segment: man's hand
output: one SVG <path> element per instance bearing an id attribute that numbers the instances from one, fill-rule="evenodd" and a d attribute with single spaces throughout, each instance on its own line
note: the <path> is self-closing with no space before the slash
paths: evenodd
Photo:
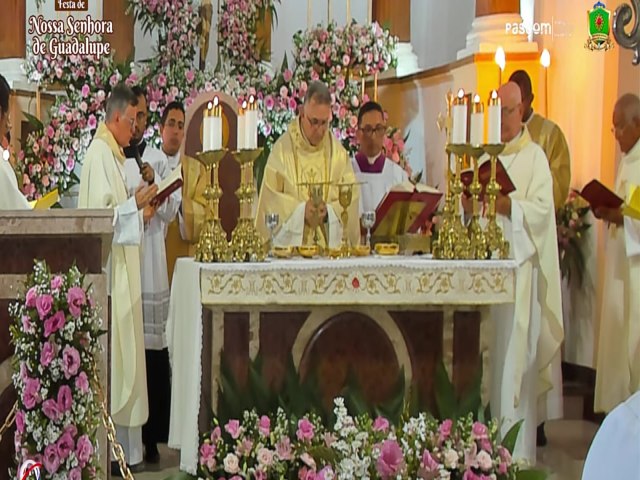
<path id="1" fill-rule="evenodd" d="M 315 228 L 323 222 L 324 222 L 326 218 L 328 213 L 326 204 L 323 201 L 317 208 L 310 199 L 308 200 L 305 207 L 305 222 L 310 228 Z"/>
<path id="2" fill-rule="evenodd" d="M 157 185 L 153 184 L 151 185 L 142 185 L 136 189 L 135 194 L 136 203 L 138 210 L 140 210 L 147 206 L 157 193 L 158 189 Z"/>
<path id="3" fill-rule="evenodd" d="M 143 180 L 150 184 L 150 185 L 154 183 L 155 175 L 155 173 L 153 169 L 150 165 L 150 164 L 145 162 L 142 166 L 141 173 Z"/>
<path id="4" fill-rule="evenodd" d="M 496 213 L 504 216 L 510 218 L 511 216 L 511 207 L 512 205 L 510 197 L 499 193 L 496 199 L 495 207 L 496 209 Z"/>
<path id="5" fill-rule="evenodd" d="M 599 207 L 599 208 L 594 209 L 594 216 L 597 218 L 619 226 L 623 225 L 624 222 L 623 217 L 622 210 L 618 208 Z"/>
<path id="6" fill-rule="evenodd" d="M 145 224 L 149 223 L 151 219 L 152 219 L 156 212 L 156 208 L 150 205 L 147 205 L 143 210 L 143 220 Z"/>

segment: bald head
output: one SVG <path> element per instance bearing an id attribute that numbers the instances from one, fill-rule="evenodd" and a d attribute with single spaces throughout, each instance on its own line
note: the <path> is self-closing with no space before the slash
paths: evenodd
<path id="1" fill-rule="evenodd" d="M 520 132 L 522 128 L 522 121 L 523 109 L 522 96 L 520 88 L 515 82 L 508 82 L 500 87 L 498 91 L 498 95 L 501 101 L 501 135 L 503 143 L 507 143 L 515 138 Z"/>
<path id="2" fill-rule="evenodd" d="M 640 139 L 640 98 L 634 94 L 628 93 L 619 98 L 615 106 L 613 116 L 613 124 L 615 137 L 618 142 L 623 153 L 628 153 Z"/>
<path id="3" fill-rule="evenodd" d="M 510 76 L 509 81 L 517 84 L 520 88 L 522 96 L 522 102 L 524 106 L 523 123 L 529 118 L 532 113 L 532 108 L 531 108 L 534 98 L 531 79 L 528 73 L 524 70 L 517 70 Z"/>

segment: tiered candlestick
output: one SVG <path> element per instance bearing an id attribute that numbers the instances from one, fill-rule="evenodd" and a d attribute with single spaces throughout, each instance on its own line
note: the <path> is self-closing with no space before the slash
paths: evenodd
<path id="1" fill-rule="evenodd" d="M 498 225 L 496 217 L 496 200 L 497 196 L 500 191 L 500 186 L 496 179 L 496 169 L 498 156 L 505 148 L 505 144 L 496 144 L 494 145 L 484 145 L 484 151 L 490 156 L 491 166 L 491 174 L 490 181 L 486 188 L 489 204 L 489 208 L 487 218 L 487 224 L 484 233 L 489 256 L 496 254 L 503 259 L 508 258 L 510 245 L 504 238 L 501 227 Z"/>

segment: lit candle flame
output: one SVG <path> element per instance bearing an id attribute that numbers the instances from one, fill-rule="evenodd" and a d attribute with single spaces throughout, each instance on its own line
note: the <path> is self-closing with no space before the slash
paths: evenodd
<path id="1" fill-rule="evenodd" d="M 459 99 L 460 99 L 464 98 L 465 94 L 464 88 L 463 90 L 462 88 L 460 89 L 459 90 L 457 95 Z"/>
<path id="2" fill-rule="evenodd" d="M 249 99 L 249 103 L 251 104 L 255 103 L 255 99 L 254 95 L 250 95 Z"/>
<path id="3" fill-rule="evenodd" d="M 218 96 L 215 96 L 213 101 L 213 105 L 217 107 L 219 104 L 219 100 Z"/>
<path id="4" fill-rule="evenodd" d="M 491 95 L 491 99 L 495 100 L 496 99 L 498 98 L 498 94 L 496 90 L 492 90 Z"/>
<path id="5" fill-rule="evenodd" d="M 242 102 L 242 109 L 245 110 L 246 110 L 248 105 L 247 106 L 247 102 L 246 100 Z"/>
<path id="6" fill-rule="evenodd" d="M 541 64 L 544 68 L 548 68 L 550 65 L 550 54 L 549 50 L 545 48 L 542 53 L 540 58 L 540 62 Z"/>
<path id="7" fill-rule="evenodd" d="M 495 62 L 499 67 L 502 70 L 504 70 L 506 63 L 506 59 L 505 52 L 502 46 L 500 46 L 496 51 L 495 58 Z"/>
<path id="8" fill-rule="evenodd" d="M 213 108 L 213 104 L 210 100 L 210 102 L 208 102 L 207 107 L 208 110 L 212 110 Z"/>
<path id="9" fill-rule="evenodd" d="M 474 97 L 474 98 L 473 102 L 476 103 L 480 103 L 481 101 L 480 95 L 478 94 L 477 93 Z"/>

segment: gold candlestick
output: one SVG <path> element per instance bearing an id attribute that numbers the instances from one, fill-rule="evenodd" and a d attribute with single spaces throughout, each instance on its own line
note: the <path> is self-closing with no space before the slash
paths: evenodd
<path id="1" fill-rule="evenodd" d="M 241 184 L 236 194 L 240 202 L 240 218 L 238 224 L 234 230 L 232 236 L 231 248 L 233 253 L 233 257 L 235 261 L 244 262 L 264 261 L 267 249 L 263 240 L 257 231 L 253 217 L 253 201 L 256 191 L 253 178 L 253 166 L 258 157 L 262 154 L 263 148 L 258 148 L 254 149 L 247 149 L 234 152 L 234 156 L 240 165 L 241 171 Z"/>
<path id="2" fill-rule="evenodd" d="M 208 184 L 203 195 L 208 203 L 207 215 L 201 231 L 196 250 L 195 259 L 199 262 L 211 263 L 216 262 L 225 262 L 230 260 L 230 253 L 229 244 L 227 240 L 226 233 L 221 226 L 219 214 L 219 200 L 222 195 L 222 191 L 219 186 L 218 174 L 220 162 L 228 152 L 227 148 L 197 153 L 196 157 L 199 162 L 203 164 L 207 172 Z"/>
<path id="3" fill-rule="evenodd" d="M 461 172 L 464 156 L 470 148 L 466 143 L 459 145 L 446 145 L 447 152 L 455 155 L 456 168 L 451 190 L 453 194 L 452 201 L 453 205 L 452 230 L 453 234 L 454 256 L 455 259 L 473 259 L 473 253 L 467 230 L 463 223 L 460 208 L 461 199 L 464 191 L 464 187 L 461 177 Z"/>
<path id="4" fill-rule="evenodd" d="M 504 238 L 502 230 L 498 224 L 496 218 L 496 197 L 500 190 L 500 186 L 496 179 L 496 169 L 498 156 L 505 148 L 505 144 L 496 144 L 494 145 L 484 145 L 483 150 L 490 156 L 491 166 L 491 177 L 486 189 L 489 205 L 489 211 L 487 217 L 487 225 L 485 231 L 485 236 L 489 257 L 496 253 L 503 259 L 508 258 L 510 245 Z"/>
<path id="5" fill-rule="evenodd" d="M 338 184 L 339 202 L 343 210 L 341 214 L 342 232 L 342 240 L 340 258 L 346 258 L 350 256 L 352 246 L 349 241 L 348 236 L 348 224 L 349 218 L 348 213 L 348 209 L 351 205 L 353 197 L 353 189 L 355 185 L 360 185 L 357 183 L 347 183 L 343 184 Z"/>
<path id="6" fill-rule="evenodd" d="M 473 180 L 469 187 L 469 192 L 472 196 L 473 207 L 472 218 L 468 227 L 468 234 L 470 241 L 473 258 L 478 259 L 487 259 L 488 255 L 487 244 L 486 239 L 480 221 L 481 212 L 480 211 L 480 195 L 482 192 L 482 185 L 479 180 L 479 168 L 480 158 L 484 152 L 484 148 L 477 146 L 470 146 L 467 153 L 472 159 L 473 167 L 474 171 Z"/>

